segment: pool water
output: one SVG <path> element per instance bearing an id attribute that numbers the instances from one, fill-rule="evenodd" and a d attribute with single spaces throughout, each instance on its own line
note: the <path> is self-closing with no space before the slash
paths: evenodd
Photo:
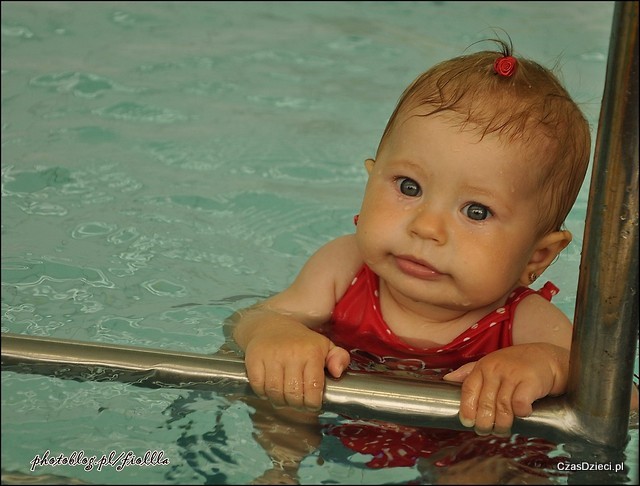
<path id="1" fill-rule="evenodd" d="M 2 2 L 2 332 L 213 354 L 223 343 L 222 323 L 232 312 L 287 287 L 311 253 L 328 240 L 352 231 L 365 183 L 364 159 L 373 155 L 386 121 L 404 87 L 430 64 L 462 53 L 466 47 L 502 28 L 510 33 L 517 53 L 560 68 L 562 79 L 589 119 L 595 139 L 607 58 L 614 2 Z M 244 484 L 258 477 L 271 463 L 253 436 L 252 407 L 220 393 L 167 388 L 149 389 L 116 382 L 76 381 L 2 371 L 2 471 L 19 481 L 20 475 L 50 475 L 104 484 Z M 304 459 L 300 471 L 301 483 L 374 484 L 433 480 L 426 466 L 373 469 L 364 466 L 371 458 L 347 450 L 335 437 L 325 436 L 320 449 Z M 575 240 L 544 275 L 562 289 L 554 302 L 573 319 L 589 177 L 566 224 Z M 79 451 L 99 456 L 113 451 L 162 451 L 170 464 L 86 470 L 81 466 L 31 467 L 32 460 L 49 449 L 52 454 Z M 621 474 L 553 475 L 552 482 L 637 483 L 637 426 L 625 451 L 616 451 L 614 459 L 626 462 Z M 612 455 L 580 444 L 560 444 L 553 454 L 604 460 Z M 324 413 L 323 422 L 338 423 L 343 419 Z"/>

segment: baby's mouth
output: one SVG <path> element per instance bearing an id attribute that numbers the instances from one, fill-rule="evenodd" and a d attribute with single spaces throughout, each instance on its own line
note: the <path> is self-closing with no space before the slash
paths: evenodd
<path id="1" fill-rule="evenodd" d="M 398 268 L 404 273 L 410 276 L 424 280 L 432 280 L 440 277 L 442 274 L 427 262 L 407 255 L 402 255 L 398 256 L 395 256 L 395 261 Z"/>

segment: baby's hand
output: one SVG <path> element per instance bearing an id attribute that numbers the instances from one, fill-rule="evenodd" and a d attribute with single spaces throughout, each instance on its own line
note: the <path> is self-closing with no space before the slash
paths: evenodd
<path id="1" fill-rule="evenodd" d="M 533 343 L 512 346 L 498 350 L 485 356 L 476 362 L 468 363 L 445 376 L 444 380 L 462 382 L 460 411 L 459 416 L 461 423 L 467 427 L 473 427 L 478 435 L 490 435 L 509 436 L 514 417 L 525 417 L 531 414 L 533 402 L 542 397 L 564 393 L 566 386 L 568 373 L 569 351 L 563 348 L 546 343 Z"/>
<path id="2" fill-rule="evenodd" d="M 344 349 L 334 345 L 328 338 L 303 326 L 270 324 L 254 334 L 245 351 L 245 364 L 251 387 L 259 397 L 269 399 L 275 406 L 287 406 L 316 411 L 321 409 L 325 378 L 324 372 L 325 366 L 333 377 L 338 378 L 348 366 L 350 359 L 349 353 Z"/>

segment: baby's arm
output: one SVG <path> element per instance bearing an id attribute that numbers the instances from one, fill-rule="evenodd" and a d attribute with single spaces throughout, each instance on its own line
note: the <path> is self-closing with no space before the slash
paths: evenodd
<path id="1" fill-rule="evenodd" d="M 234 317 L 233 337 L 245 354 L 245 364 L 251 387 L 258 396 L 267 398 L 277 405 L 286 405 L 314 410 L 321 409 L 325 366 L 334 377 L 339 377 L 349 364 L 350 358 L 348 351 L 334 345 L 329 339 L 313 330 L 329 320 L 336 302 L 351 281 L 361 263 L 354 238 L 350 235 L 336 239 L 322 247 L 308 260 L 291 286 L 280 293 L 251 308 L 238 312 Z"/>
<path id="2" fill-rule="evenodd" d="M 478 434 L 509 435 L 515 416 L 524 417 L 531 414 L 533 401 L 548 395 L 558 395 L 565 392 L 568 378 L 572 324 L 560 310 L 538 295 L 531 295 L 519 304 L 514 321 L 513 332 L 513 346 L 501 349 L 489 354 L 478 361 L 463 366 L 445 377 L 449 381 L 462 381 L 460 419 L 464 426 L 473 426 Z"/>

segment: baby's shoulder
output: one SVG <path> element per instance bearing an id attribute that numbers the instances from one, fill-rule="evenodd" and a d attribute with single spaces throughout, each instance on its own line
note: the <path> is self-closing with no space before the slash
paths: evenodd
<path id="1" fill-rule="evenodd" d="M 311 327 L 327 321 L 330 317 L 337 301 L 348 286 L 358 269 L 362 264 L 353 235 L 347 235 L 328 242 L 322 246 L 308 259 L 291 285 L 281 292 L 268 299 L 269 308 L 295 315 Z"/>
<path id="2" fill-rule="evenodd" d="M 309 262 L 316 272 L 321 272 L 326 274 L 330 274 L 333 281 L 336 294 L 341 295 L 348 286 L 352 280 L 364 263 L 360 252 L 357 245 L 356 239 L 354 234 L 349 234 L 334 239 L 330 241 L 317 250 L 311 258 Z"/>
<path id="3" fill-rule="evenodd" d="M 540 314 L 546 314 L 559 317 L 564 316 L 563 312 L 548 298 L 547 298 L 538 291 L 533 291 L 524 291 L 517 299 L 516 316 L 520 315 L 525 317 L 528 315 L 538 316 Z"/>
<path id="4" fill-rule="evenodd" d="M 513 344 L 518 344 L 541 341 L 554 343 L 568 348 L 570 344 L 570 338 L 572 330 L 572 323 L 564 312 L 553 303 L 537 293 L 533 293 L 522 299 L 515 310 L 513 318 Z"/>
<path id="5" fill-rule="evenodd" d="M 359 252 L 354 234 L 350 234 L 335 238 L 326 243 L 317 250 L 309 260 L 317 264 L 318 263 L 331 267 L 356 266 L 362 266 L 362 259 Z"/>

